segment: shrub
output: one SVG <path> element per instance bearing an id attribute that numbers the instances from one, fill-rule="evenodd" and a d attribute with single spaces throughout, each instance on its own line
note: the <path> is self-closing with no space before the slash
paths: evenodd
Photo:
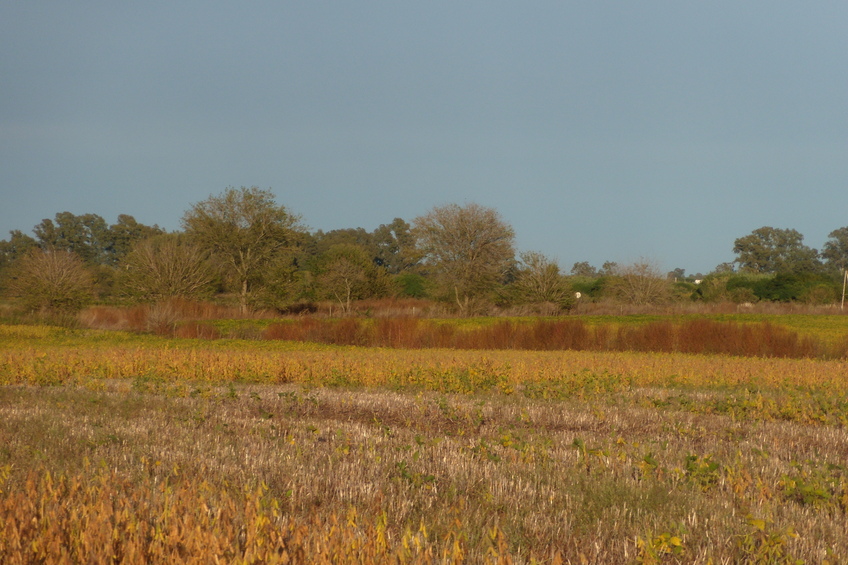
<path id="1" fill-rule="evenodd" d="M 67 251 L 33 249 L 18 261 L 12 269 L 10 281 L 8 285 L 13 295 L 18 296 L 27 308 L 34 310 L 41 310 L 51 313 L 77 312 L 92 299 L 94 287 L 92 276 L 81 258 L 75 254 Z"/>

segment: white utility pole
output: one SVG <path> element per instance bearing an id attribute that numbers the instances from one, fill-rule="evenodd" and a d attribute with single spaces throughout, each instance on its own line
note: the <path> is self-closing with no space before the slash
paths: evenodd
<path id="1" fill-rule="evenodd" d="M 848 269 L 844 269 L 843 286 L 841 304 L 841 310 L 844 310 L 844 306 L 846 290 L 846 283 L 848 283 Z"/>

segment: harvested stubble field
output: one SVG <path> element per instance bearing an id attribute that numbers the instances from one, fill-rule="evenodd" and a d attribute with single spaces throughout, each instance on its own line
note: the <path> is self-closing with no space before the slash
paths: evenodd
<path id="1" fill-rule="evenodd" d="M 127 334 L 0 325 L 0 563 L 163 563 L 167 562 L 286 563 L 510 563 L 839 563 L 848 559 L 848 467 L 848 385 L 846 360 L 759 358 L 648 352 L 400 350 L 270 342 L 177 340 Z"/>

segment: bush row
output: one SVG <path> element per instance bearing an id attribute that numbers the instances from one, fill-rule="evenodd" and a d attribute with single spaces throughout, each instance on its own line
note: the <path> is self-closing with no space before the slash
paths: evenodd
<path id="1" fill-rule="evenodd" d="M 367 320 L 356 319 L 322 320 L 307 318 L 302 320 L 269 325 L 261 336 L 265 339 L 317 342 L 326 344 L 417 349 L 428 348 L 478 349 L 631 351 L 675 352 L 699 354 L 718 354 L 757 357 L 844 357 L 848 348 L 848 341 L 829 347 L 809 337 L 803 337 L 788 329 L 769 323 L 738 323 L 707 320 L 694 320 L 677 323 L 659 321 L 640 326 L 590 325 L 581 320 L 539 320 L 532 322 L 502 321 L 486 327 L 463 328 L 454 324 L 410 318 Z M 199 324 L 195 331 L 201 336 L 205 327 Z"/>

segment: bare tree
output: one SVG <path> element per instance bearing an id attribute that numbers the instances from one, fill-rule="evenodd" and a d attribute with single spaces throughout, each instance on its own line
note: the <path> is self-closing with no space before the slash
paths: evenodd
<path id="1" fill-rule="evenodd" d="M 289 249 L 295 244 L 299 227 L 299 219 L 282 206 L 276 204 L 273 193 L 256 187 L 235 189 L 231 187 L 218 196 L 213 196 L 192 206 L 183 216 L 182 223 L 187 234 L 203 248 L 213 253 L 226 268 L 236 287 L 239 294 L 242 310 L 246 312 L 252 284 L 260 283 L 262 272 L 274 259 L 276 255 Z"/>
<path id="2" fill-rule="evenodd" d="M 561 309 L 570 307 L 574 301 L 570 286 L 560 272 L 558 264 L 541 253 L 532 251 L 520 253 L 520 262 L 514 287 L 518 294 L 521 301 L 529 303 L 551 303 Z"/>
<path id="3" fill-rule="evenodd" d="M 446 296 L 453 296 L 462 314 L 467 313 L 471 300 L 486 294 L 501 282 L 514 261 L 514 232 L 511 226 L 504 222 L 497 210 L 472 203 L 464 206 L 452 204 L 434 208 L 428 213 L 414 220 L 414 234 L 428 266 L 433 270 Z"/>
<path id="4" fill-rule="evenodd" d="M 185 237 L 177 234 L 168 234 L 140 241 L 134 245 L 121 264 L 120 275 L 121 286 L 127 294 L 146 300 L 153 301 L 173 297 L 197 298 L 209 294 L 214 274 L 204 251 Z"/>
<path id="5" fill-rule="evenodd" d="M 49 249 L 45 250 L 33 248 L 18 260 L 12 268 L 8 287 L 12 294 L 20 298 L 26 307 L 35 310 L 41 310 L 53 313 L 79 311 L 93 296 L 93 279 L 84 262 L 79 256 L 69 251 Z"/>
<path id="6" fill-rule="evenodd" d="M 637 305 L 656 304 L 666 302 L 670 297 L 670 285 L 665 275 L 655 262 L 645 259 L 641 259 L 629 265 L 615 267 L 608 287 L 613 296 L 623 301 Z"/>

